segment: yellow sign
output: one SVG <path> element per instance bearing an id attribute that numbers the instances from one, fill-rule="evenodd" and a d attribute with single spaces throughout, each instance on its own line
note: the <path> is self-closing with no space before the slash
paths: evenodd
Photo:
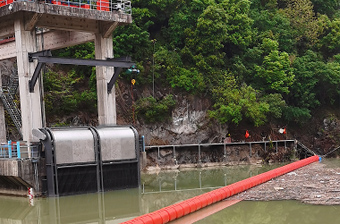
<path id="1" fill-rule="evenodd" d="M 132 79 L 131 82 L 133 85 L 136 83 L 135 79 Z"/>

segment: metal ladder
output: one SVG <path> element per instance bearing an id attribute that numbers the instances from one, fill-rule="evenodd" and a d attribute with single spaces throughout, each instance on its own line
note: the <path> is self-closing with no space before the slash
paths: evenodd
<path id="1" fill-rule="evenodd" d="M 18 72 L 15 68 L 12 72 L 12 75 L 10 76 L 10 80 L 8 88 L 10 95 L 15 96 L 15 95 L 17 92 L 19 84 L 18 73 Z"/>
<path id="2" fill-rule="evenodd" d="M 19 84 L 18 79 L 17 72 L 18 71 L 14 70 L 10 78 L 9 86 L 5 87 L 7 86 L 0 87 L 0 97 L 4 106 L 11 118 L 18 131 L 22 138 L 21 126 L 22 128 L 21 112 L 14 100 L 14 97 L 17 91 Z"/>

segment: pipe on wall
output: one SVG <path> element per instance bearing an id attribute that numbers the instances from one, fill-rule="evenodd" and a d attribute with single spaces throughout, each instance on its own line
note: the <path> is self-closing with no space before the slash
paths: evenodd
<path id="1" fill-rule="evenodd" d="M 147 214 L 140 216 L 128 221 L 127 221 L 122 224 L 164 224 L 196 211 L 209 205 L 217 202 L 222 200 L 270 180 L 277 177 L 307 165 L 314 162 L 319 161 L 319 156 L 316 155 L 302 160 L 300 160 L 292 163 L 252 177 L 243 180 L 221 188 L 205 193 L 175 204 L 169 206 Z"/>

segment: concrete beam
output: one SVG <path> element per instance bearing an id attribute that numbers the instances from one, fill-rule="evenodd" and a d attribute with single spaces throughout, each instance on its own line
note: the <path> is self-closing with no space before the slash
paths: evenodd
<path id="1" fill-rule="evenodd" d="M 107 24 L 102 24 L 101 27 L 101 32 L 103 37 L 106 38 L 110 37 L 115 29 L 118 27 L 119 23 L 118 22 L 115 22 Z"/>
<path id="2" fill-rule="evenodd" d="M 25 21 L 25 30 L 30 31 L 31 31 L 35 28 L 36 24 L 38 21 L 42 16 L 42 14 L 34 13 L 33 15 L 27 14 L 25 15 L 27 15 L 25 19 L 26 23 Z"/>
<path id="3" fill-rule="evenodd" d="M 55 50 L 64 48 L 81 44 L 86 43 L 92 41 L 94 41 L 95 37 L 93 33 L 64 31 L 60 30 L 54 30 L 46 32 L 42 35 L 37 35 L 37 38 L 38 46 L 43 46 L 43 49 L 46 49 Z"/>
<path id="4" fill-rule="evenodd" d="M 62 31 L 58 30 L 54 30 L 43 33 L 43 35 L 36 35 L 37 44 L 40 48 L 53 50 L 60 49 L 76 45 L 85 43 L 90 41 L 94 41 L 95 35 L 91 33 L 79 32 Z M 5 59 L 16 58 L 16 46 L 14 41 L 0 45 L 0 61 Z"/>
<path id="5" fill-rule="evenodd" d="M 62 30 L 73 31 L 78 31 L 94 33 L 98 33 L 99 31 L 98 22 L 94 20 L 89 20 L 82 18 L 75 18 L 65 17 L 53 15 L 43 15 L 40 20 L 36 23 L 36 26 L 45 28 Z"/>

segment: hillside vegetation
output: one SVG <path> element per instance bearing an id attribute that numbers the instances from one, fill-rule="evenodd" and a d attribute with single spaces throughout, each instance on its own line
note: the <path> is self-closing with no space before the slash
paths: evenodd
<path id="1" fill-rule="evenodd" d="M 130 79 L 136 79 L 136 84 L 132 87 L 136 93 L 132 107 L 127 108 L 128 119 L 148 124 L 167 121 L 177 103 L 174 95 L 179 93 L 210 99 L 209 117 L 220 123 L 237 126 L 243 121 L 257 128 L 279 119 L 282 125 L 301 124 L 311 120 L 313 113 L 321 108 L 338 108 L 340 104 L 340 17 L 339 9 L 340 0 L 205 0 L 132 0 L 133 21 L 131 25 L 119 27 L 114 31 L 113 37 L 115 57 L 131 55 L 141 73 L 136 76 L 122 74 L 118 82 L 130 87 Z M 88 111 L 95 114 L 96 96 L 95 75 L 94 68 L 82 67 L 60 67 L 49 70 L 45 75 L 45 87 L 47 115 L 51 117 L 68 114 L 74 111 Z M 94 58 L 94 43 L 87 44 L 52 52 L 57 56 L 83 58 Z M 64 70 L 64 75 L 54 71 Z M 132 118 L 134 112 L 136 117 Z"/>

